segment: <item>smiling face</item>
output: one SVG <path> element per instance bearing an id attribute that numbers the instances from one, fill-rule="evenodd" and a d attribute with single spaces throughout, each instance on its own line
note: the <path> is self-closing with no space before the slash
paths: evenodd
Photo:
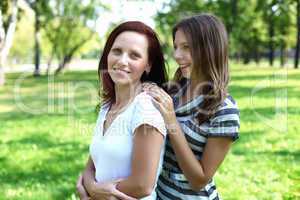
<path id="1" fill-rule="evenodd" d="M 193 64 L 190 47 L 189 47 L 187 39 L 183 31 L 179 29 L 178 29 L 175 34 L 174 43 L 174 56 L 175 60 L 178 64 L 184 78 L 190 78 L 191 73 Z"/>
<path id="2" fill-rule="evenodd" d="M 107 59 L 108 71 L 111 78 L 115 84 L 120 85 L 124 85 L 135 84 L 140 81 L 141 77 L 144 71 L 150 72 L 150 67 L 148 61 L 148 42 L 146 36 L 142 34 L 136 32 L 130 31 L 125 31 L 118 35 L 113 44 L 109 52 Z"/>

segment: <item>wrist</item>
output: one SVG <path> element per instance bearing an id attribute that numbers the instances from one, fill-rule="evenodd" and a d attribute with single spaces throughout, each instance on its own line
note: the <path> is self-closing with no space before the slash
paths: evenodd
<path id="1" fill-rule="evenodd" d="M 170 125 L 175 124 L 177 123 L 176 114 L 175 113 L 171 113 L 168 115 L 169 116 L 165 118 L 165 123 Z"/>
<path id="2" fill-rule="evenodd" d="M 95 194 L 96 186 L 96 182 L 94 181 L 89 181 L 86 185 L 86 190 L 90 196 L 93 196 Z"/>
<path id="3" fill-rule="evenodd" d="M 170 123 L 166 124 L 166 128 L 167 128 L 169 134 L 175 134 L 179 131 L 177 130 L 181 128 L 180 127 L 177 121 L 173 123 Z"/>
<path id="4" fill-rule="evenodd" d="M 96 193 L 97 189 L 97 182 L 93 181 L 91 183 L 91 191 L 94 195 Z"/>
<path id="5" fill-rule="evenodd" d="M 120 186 L 120 182 L 117 182 L 115 185 L 115 187 L 118 191 L 120 188 L 119 189 Z"/>

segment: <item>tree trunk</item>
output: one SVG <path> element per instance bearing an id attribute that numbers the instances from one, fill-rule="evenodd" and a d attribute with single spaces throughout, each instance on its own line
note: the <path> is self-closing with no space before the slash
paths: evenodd
<path id="1" fill-rule="evenodd" d="M 5 37 L 5 30 L 3 25 L 3 21 L 2 12 L 0 8 L 0 50 L 2 50 L 3 45 L 4 47 Z M 2 54 L 0 51 L 0 87 L 2 84 L 3 86 L 5 82 L 5 78 L 4 67 L 2 61 Z"/>
<path id="2" fill-rule="evenodd" d="M 269 62 L 270 66 L 273 66 L 274 56 L 274 26 L 273 19 L 271 19 L 269 23 L 270 23 L 269 26 Z"/>
<path id="3" fill-rule="evenodd" d="M 50 73 L 50 69 L 52 64 L 52 60 L 53 58 L 52 53 L 49 59 L 48 58 L 47 67 L 46 74 L 49 75 Z"/>
<path id="4" fill-rule="evenodd" d="M 0 86 L 4 85 L 5 83 L 5 74 L 3 66 L 0 64 Z"/>
<path id="5" fill-rule="evenodd" d="M 18 6 L 18 0 L 12 0 L 12 11 L 11 15 L 10 20 L 8 23 L 7 33 L 5 30 L 3 20 L 2 12 L 0 10 L 0 85 L 3 85 L 5 82 L 4 65 L 5 67 L 7 57 L 9 53 L 9 51 L 12 45 L 13 40 L 13 36 L 15 32 L 17 22 Z"/>
<path id="6" fill-rule="evenodd" d="M 274 12 L 276 11 L 273 11 L 273 6 L 275 5 L 275 1 L 272 1 L 272 3 L 269 9 L 270 9 L 271 14 L 270 14 L 269 18 L 268 22 L 269 20 L 269 62 L 270 66 L 273 66 L 274 56 L 274 38 L 275 32 L 274 27 L 275 29 L 274 21 L 274 17 L 275 13 Z"/>
<path id="7" fill-rule="evenodd" d="M 227 26 L 228 38 L 229 36 L 233 31 L 233 30 L 236 25 L 236 20 L 238 13 L 238 1 L 236 0 L 231 0 L 230 3 L 232 16 L 231 14 L 231 20 L 228 27 Z"/>
<path id="8" fill-rule="evenodd" d="M 59 65 L 57 69 L 55 71 L 55 75 L 58 75 L 62 70 L 63 68 L 64 70 L 65 64 L 66 63 L 62 62 L 60 63 L 59 64 Z"/>
<path id="9" fill-rule="evenodd" d="M 70 62 L 73 54 L 71 55 L 66 55 L 61 63 L 60 63 L 58 68 L 56 69 L 55 74 L 56 76 L 58 74 L 65 68 L 66 64 Z"/>
<path id="10" fill-rule="evenodd" d="M 286 57 L 285 46 L 284 41 L 281 41 L 280 48 L 280 63 L 281 67 L 284 67 L 286 62 Z"/>
<path id="11" fill-rule="evenodd" d="M 243 64 L 249 64 L 250 60 L 250 53 L 249 52 L 245 52 L 242 54 L 243 58 Z"/>
<path id="12" fill-rule="evenodd" d="M 254 59 L 256 64 L 258 65 L 260 60 L 259 57 L 259 53 L 257 48 L 255 48 L 254 51 Z"/>
<path id="13" fill-rule="evenodd" d="M 297 0 L 297 36 L 296 43 L 297 41 L 296 46 L 295 59 L 295 63 L 294 68 L 297 69 L 298 67 L 299 61 L 300 45 L 300 0 Z"/>
<path id="14" fill-rule="evenodd" d="M 35 63 L 35 67 L 34 76 L 40 76 L 40 56 L 41 52 L 40 47 L 40 21 L 39 17 L 40 17 L 38 12 L 36 8 L 35 15 L 35 59 L 34 57 Z"/>
<path id="15" fill-rule="evenodd" d="M 75 52 L 91 38 L 93 34 L 90 34 L 89 36 L 73 47 L 68 53 L 68 54 L 65 55 L 62 62 L 60 63 L 58 68 L 56 69 L 55 74 L 57 74 L 61 72 L 64 68 L 67 63 L 70 62 Z"/>

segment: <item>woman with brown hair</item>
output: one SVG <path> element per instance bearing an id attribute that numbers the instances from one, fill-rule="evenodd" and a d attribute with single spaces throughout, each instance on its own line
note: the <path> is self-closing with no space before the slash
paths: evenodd
<path id="1" fill-rule="evenodd" d="M 151 97 L 142 91 L 142 83 L 146 81 L 150 81 L 155 83 L 160 86 L 167 81 L 163 55 L 159 41 L 154 31 L 142 22 L 130 21 L 121 24 L 114 29 L 110 34 L 105 45 L 99 65 L 98 72 L 102 87 L 101 89 L 103 100 L 96 124 L 92 141 L 90 148 L 90 156 L 87 163 L 86 168 L 78 180 L 77 187 L 81 199 L 132 199 L 136 198 L 148 200 L 152 200 L 156 199 L 155 187 L 161 169 L 164 150 L 164 140 L 167 133 L 162 115 L 156 107 L 152 104 Z"/>
<path id="2" fill-rule="evenodd" d="M 153 102 L 160 111 L 164 118 L 165 123 L 169 133 L 166 142 L 166 149 L 164 157 L 163 169 L 158 181 L 157 191 L 158 199 L 169 200 L 205 200 L 220 199 L 212 178 L 223 161 L 233 142 L 238 138 L 239 122 L 239 110 L 233 98 L 228 94 L 227 87 L 229 79 L 228 60 L 228 44 L 226 31 L 222 22 L 216 17 L 210 14 L 201 14 L 199 15 L 190 17 L 179 22 L 173 29 L 174 56 L 179 68 L 175 75 L 175 84 L 170 89 L 168 93 L 159 87 L 152 84 L 145 84 L 144 89 L 147 93 L 153 97 Z"/>

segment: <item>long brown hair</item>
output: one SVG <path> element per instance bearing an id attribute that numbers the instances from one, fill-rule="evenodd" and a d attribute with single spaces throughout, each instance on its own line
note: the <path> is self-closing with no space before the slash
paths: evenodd
<path id="1" fill-rule="evenodd" d="M 98 72 L 99 79 L 102 84 L 102 87 L 99 92 L 99 96 L 103 98 L 104 102 L 108 102 L 113 103 L 115 100 L 115 94 L 114 83 L 108 73 L 107 68 L 108 68 L 107 63 L 107 58 L 110 51 L 117 36 L 123 32 L 128 31 L 133 31 L 145 35 L 147 39 L 148 43 L 148 61 L 151 65 L 151 69 L 148 74 L 144 73 L 141 78 L 141 82 L 150 81 L 155 83 L 161 87 L 163 83 L 167 82 L 167 76 L 163 54 L 161 46 L 158 38 L 155 32 L 148 26 L 141 22 L 137 21 L 128 21 L 123 23 L 122 23 L 115 28 L 110 34 L 107 40 L 99 63 Z"/>
<path id="2" fill-rule="evenodd" d="M 204 100 L 197 115 L 200 123 L 205 121 L 214 114 L 219 105 L 223 102 L 227 95 L 227 88 L 229 80 L 228 59 L 228 39 L 226 30 L 224 24 L 215 16 L 211 14 L 202 14 L 194 16 L 181 20 L 173 29 L 173 42 L 177 30 L 182 30 L 187 38 L 188 44 L 191 50 L 191 55 L 193 62 L 193 66 L 191 75 L 191 79 L 197 81 L 197 77 L 204 76 L 207 82 L 203 88 L 202 86 L 202 94 L 204 94 Z M 175 73 L 176 81 L 180 80 L 182 76 L 179 70 Z"/>

